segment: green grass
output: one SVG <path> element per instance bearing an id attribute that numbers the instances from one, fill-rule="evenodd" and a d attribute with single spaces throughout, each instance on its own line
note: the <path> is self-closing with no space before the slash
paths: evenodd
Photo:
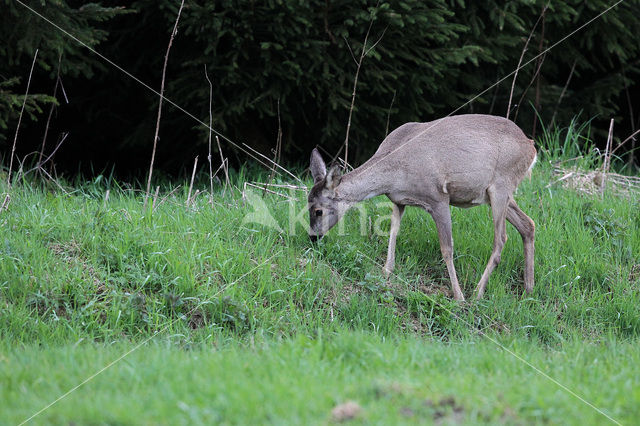
<path id="1" fill-rule="evenodd" d="M 333 420 L 331 412 L 338 405 L 352 400 L 362 408 L 356 422 L 379 424 L 425 423 L 512 424 L 550 423 L 559 424 L 603 424 L 606 418 L 488 341 L 463 340 L 457 343 L 442 343 L 412 335 L 387 339 L 370 333 L 344 332 L 312 339 L 301 335 L 279 342 L 259 336 L 245 345 L 228 345 L 219 350 L 213 345 L 190 350 L 165 342 L 144 346 L 38 416 L 38 424 L 141 424 L 259 424 L 267 422 L 278 424 L 323 424 Z M 636 344 L 611 341 L 605 344 L 586 345 L 575 343 L 565 344 L 559 349 L 546 349 L 526 341 L 513 340 L 506 345 L 617 420 L 631 424 L 640 416 L 640 391 L 637 385 L 640 355 Z M 128 345 L 118 344 L 107 346 L 82 344 L 77 346 L 43 349 L 30 345 L 5 351 L 0 366 L 2 384 L 3 418 L 6 423 L 16 423 L 25 419 L 129 349 Z"/>
<path id="2" fill-rule="evenodd" d="M 627 422 L 638 417 L 638 346 L 640 334 L 640 199 L 585 196 L 549 183 L 554 179 L 549 161 L 541 161 L 530 180 L 524 180 L 515 199 L 536 223 L 536 285 L 532 294 L 523 295 L 521 238 L 510 225 L 501 263 L 492 276 L 483 301 L 453 302 L 432 219 L 423 210 L 407 209 L 398 239 L 396 274 L 389 282 L 381 277 L 388 237 L 373 232 L 377 226 L 388 230 L 390 209 L 380 197 L 365 203 L 366 214 L 362 227 L 356 210 L 346 216 L 343 235 L 334 229 L 318 245 L 311 245 L 301 224 L 289 229 L 288 211 L 303 211 L 307 200 L 301 191 L 294 205 L 272 194 L 262 199 L 284 232 L 242 220 L 254 211 L 253 204 L 216 186 L 213 207 L 202 194 L 191 207 L 185 207 L 186 190 L 163 187 L 155 212 L 142 210 L 142 196 L 107 178 L 74 185 L 70 195 L 32 180 L 15 184 L 9 209 L 0 216 L 0 423 L 16 423 L 28 417 L 114 359 L 143 342 L 142 347 L 36 418 L 37 423 L 173 424 L 178 423 L 323 423 L 331 420 L 331 408 L 350 399 L 363 407 L 357 421 L 383 424 L 406 422 L 530 423 L 601 422 L 607 419 L 492 343 L 494 338 L 615 418 Z M 491 253 L 492 227 L 488 206 L 453 211 L 456 271 L 469 299 Z M 244 175 L 234 179 L 241 186 Z"/>

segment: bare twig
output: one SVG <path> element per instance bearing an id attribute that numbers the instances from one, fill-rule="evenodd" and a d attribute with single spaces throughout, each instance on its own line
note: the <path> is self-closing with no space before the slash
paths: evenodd
<path id="1" fill-rule="evenodd" d="M 536 70 L 533 75 L 530 81 L 523 92 L 517 104 L 515 105 L 516 111 L 514 116 L 513 121 L 516 121 L 519 111 L 519 109 L 529 89 L 533 83 L 539 75 L 542 66 L 546 57 L 546 54 L 543 54 L 537 62 Z"/>
<path id="2" fill-rule="evenodd" d="M 300 186 L 288 184 L 263 183 L 257 182 L 251 182 L 252 184 L 259 185 L 265 185 L 268 187 L 270 187 L 288 189 L 299 191 L 306 191 L 309 189 L 305 186 Z"/>
<path id="3" fill-rule="evenodd" d="M 604 194 L 606 183 L 606 177 L 609 170 L 611 154 L 611 148 L 613 136 L 614 119 L 611 119 L 605 152 L 603 166 L 601 184 L 601 194 Z"/>
<path id="4" fill-rule="evenodd" d="M 159 192 L 160 187 L 159 184 L 156 188 L 152 203 L 152 211 L 154 210 L 157 200 Z"/>
<path id="5" fill-rule="evenodd" d="M 242 192 L 242 195 L 243 199 L 246 198 L 246 194 L 245 196 L 247 186 L 259 189 L 263 191 L 264 192 L 280 196 L 289 200 L 297 201 L 297 199 L 281 193 L 266 188 L 264 184 L 264 183 L 255 184 L 250 182 L 245 182 L 244 184 L 244 188 Z"/>
<path id="6" fill-rule="evenodd" d="M 230 183 L 228 171 L 228 160 L 223 157 L 223 154 L 221 146 L 219 139 L 220 138 L 216 135 L 215 139 L 216 139 L 217 144 L 221 160 L 221 166 L 219 166 L 223 168 L 225 175 L 225 186 L 223 192 L 223 197 L 226 193 L 226 190 L 229 185 L 230 187 Z M 213 175 L 217 175 L 217 172 Z"/>
<path id="7" fill-rule="evenodd" d="M 495 103 L 497 96 L 498 90 L 500 86 L 499 81 L 497 82 L 499 83 L 494 84 L 495 88 L 492 98 L 489 110 L 489 115 L 492 115 Z M 498 74 L 496 77 L 496 80 L 498 80 L 499 76 Z"/>
<path id="8" fill-rule="evenodd" d="M 206 64 L 204 64 L 205 76 L 208 82 L 210 87 L 209 96 L 209 123 L 208 154 L 208 160 L 210 180 L 210 203 L 213 208 L 213 184 L 212 161 L 212 148 L 211 150 L 212 142 L 212 97 L 213 87 L 208 75 L 207 71 Z"/>
<path id="9" fill-rule="evenodd" d="M 7 209 L 10 202 L 11 198 L 9 194 L 6 194 L 6 195 L 1 206 L 0 207 L 0 213 L 6 209 Z"/>
<path id="10" fill-rule="evenodd" d="M 542 17 L 542 15 L 540 15 L 537 20 L 532 29 L 524 45 L 519 59 L 518 64 L 514 73 L 514 77 L 512 81 L 511 89 L 509 99 L 507 110 L 505 117 L 509 118 L 510 113 L 511 109 L 511 105 L 515 84 L 517 78 L 518 72 L 521 67 L 521 64 L 529 44 L 534 32 Z M 543 13 L 548 5 L 543 9 Z"/>
<path id="11" fill-rule="evenodd" d="M 551 121 L 550 128 L 554 124 L 558 109 L 561 102 L 564 96 L 569 85 L 575 69 L 577 63 L 577 59 L 575 59 L 573 63 L 569 74 L 567 80 L 559 97 L 555 106 Z"/>
<path id="12" fill-rule="evenodd" d="M 184 0 L 182 0 L 167 48 L 164 60 L 159 101 L 157 119 L 153 143 L 153 147 L 148 178 L 143 208 L 146 208 L 148 199 L 150 192 L 153 169 L 159 132 L 162 108 L 162 102 L 164 98 L 164 91 L 166 71 L 167 64 L 170 51 L 173 40 L 176 34 L 179 20 L 184 4 Z"/>
<path id="13" fill-rule="evenodd" d="M 263 158 L 274 166 L 277 167 L 299 182 L 302 182 L 299 178 L 292 173 L 285 169 L 283 167 L 276 163 L 272 160 L 245 143 L 242 143 L 242 145 L 254 153 Z"/>
<path id="14" fill-rule="evenodd" d="M 49 156 L 43 161 L 39 162 L 36 166 L 26 172 L 25 175 L 35 170 L 39 169 L 51 159 L 55 154 L 61 146 L 68 136 L 70 134 L 67 132 L 63 133 L 63 134 L 61 139 L 56 146 Z"/>
<path id="15" fill-rule="evenodd" d="M 357 67 L 354 80 L 351 103 L 349 112 L 346 132 L 344 144 L 344 160 L 345 164 L 348 164 L 348 150 L 349 136 L 353 111 L 355 103 L 358 79 L 362 64 L 365 57 L 380 41 L 382 37 L 369 49 L 367 49 L 367 43 L 373 23 L 375 19 L 375 15 L 373 12 L 372 14 L 368 29 L 366 33 Z M 347 44 L 353 56 L 353 53 L 348 43 Z M 375 8 L 377 9 L 379 5 L 379 0 Z"/>
<path id="16" fill-rule="evenodd" d="M 46 170 L 42 169 L 40 169 L 43 174 L 44 174 L 62 190 L 65 195 L 69 195 L 69 194 L 62 186 L 57 180 L 57 179 L 50 175 Z"/>
<path id="17" fill-rule="evenodd" d="M 634 140 L 637 135 L 640 134 L 640 129 L 639 129 L 634 132 L 628 137 L 626 139 L 616 146 L 616 148 L 612 150 L 611 155 L 612 155 L 621 147 L 627 142 L 630 140 Z"/>
<path id="18" fill-rule="evenodd" d="M 536 83 L 535 102 L 534 106 L 536 113 L 533 114 L 532 139 L 535 139 L 536 129 L 538 120 L 537 113 L 540 109 L 540 75 L 539 71 L 546 55 L 543 51 L 545 36 L 545 31 L 546 11 L 548 7 L 549 3 L 547 3 L 543 8 L 541 13 L 542 21 L 541 35 L 539 44 L 538 57 L 538 61 L 539 65 L 536 79 Z"/>
<path id="19" fill-rule="evenodd" d="M 42 164 L 42 159 L 44 154 L 47 137 L 51 119 L 55 108 L 55 103 L 52 103 L 49 112 L 46 123 L 43 137 L 42 144 L 37 163 L 37 168 L 40 168 Z M 62 52 L 60 52 L 59 57 L 57 69 L 56 81 L 54 87 L 53 94 L 53 98 L 56 98 L 59 84 L 60 80 L 60 71 Z"/>
<path id="20" fill-rule="evenodd" d="M 391 110 L 396 96 L 396 90 L 394 90 L 393 95 L 388 111 L 386 124 L 385 133 L 385 137 L 388 135 L 389 131 L 389 126 Z"/>
<path id="21" fill-rule="evenodd" d="M 11 187 L 11 180 L 13 161 L 15 153 L 18 135 L 24 110 L 26 105 L 28 95 L 32 76 L 33 70 L 37 59 L 38 49 L 36 49 L 33 59 L 28 78 L 26 90 L 17 125 L 12 148 L 7 183 L 9 190 Z"/>
<path id="22" fill-rule="evenodd" d="M 632 133 L 635 133 L 635 129 L 634 116 L 633 109 L 626 77 L 624 70 L 624 65 L 622 69 L 623 80 L 625 88 L 626 97 L 629 111 L 630 122 L 631 128 Z M 635 153 L 635 147 L 636 141 L 635 136 L 632 140 L 631 148 L 629 152 L 628 165 L 630 169 L 633 166 Z"/>
<path id="23" fill-rule="evenodd" d="M 190 204 L 191 200 L 191 195 L 194 179 L 198 161 L 198 156 L 196 156 L 195 159 L 191 178 L 186 203 L 187 208 Z"/>
<path id="24" fill-rule="evenodd" d="M 267 182 L 265 185 L 263 195 L 266 193 L 267 185 L 271 183 L 276 172 L 275 168 L 275 164 L 280 162 L 281 151 L 282 133 L 281 121 L 280 110 L 280 98 L 278 98 L 277 105 L 278 129 L 277 133 L 276 146 L 274 154 L 274 165 L 270 174 Z"/>
<path id="25" fill-rule="evenodd" d="M 172 195 L 180 188 L 181 188 L 181 185 L 179 185 L 167 194 L 156 204 L 155 200 L 154 199 L 153 206 L 154 210 L 170 197 Z M 157 192 L 159 189 L 159 185 L 157 188 Z M 154 197 L 157 198 L 157 197 L 158 196 Z"/>

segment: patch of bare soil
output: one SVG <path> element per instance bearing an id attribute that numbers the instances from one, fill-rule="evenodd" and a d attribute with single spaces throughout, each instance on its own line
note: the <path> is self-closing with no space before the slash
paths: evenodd
<path id="1" fill-rule="evenodd" d="M 195 310 L 190 313 L 188 324 L 190 328 L 193 330 L 203 327 L 205 323 L 205 317 L 203 313 L 199 310 Z"/>
<path id="2" fill-rule="evenodd" d="M 628 279 L 630 283 L 640 280 L 640 264 L 634 264 L 631 269 L 629 275 Z"/>
<path id="3" fill-rule="evenodd" d="M 362 409 L 360 405 L 353 401 L 347 401 L 346 403 L 340 404 L 333 408 L 331 415 L 332 420 L 336 422 L 343 422 L 355 419 L 362 413 Z"/>
<path id="4" fill-rule="evenodd" d="M 436 403 L 429 399 L 425 400 L 424 404 L 428 407 L 434 410 L 432 415 L 435 424 L 441 424 L 446 422 L 447 424 L 456 423 L 462 423 L 464 419 L 464 407 L 456 402 L 455 397 L 451 396 L 443 399 Z"/>

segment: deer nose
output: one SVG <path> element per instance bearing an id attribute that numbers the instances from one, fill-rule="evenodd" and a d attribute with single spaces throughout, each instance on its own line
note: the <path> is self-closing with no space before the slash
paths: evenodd
<path id="1" fill-rule="evenodd" d="M 315 242 L 319 240 L 319 236 L 317 235 L 309 235 L 311 242 Z"/>

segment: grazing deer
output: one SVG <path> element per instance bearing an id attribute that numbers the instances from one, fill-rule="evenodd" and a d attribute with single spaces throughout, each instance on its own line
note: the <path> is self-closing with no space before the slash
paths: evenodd
<path id="1" fill-rule="evenodd" d="M 348 209 L 356 203 L 384 193 L 393 203 L 387 259 L 383 270 L 387 278 L 394 269 L 396 238 L 405 206 L 421 207 L 431 214 L 436 224 L 442 255 L 446 264 L 455 299 L 463 301 L 464 297 L 457 279 L 453 261 L 453 243 L 449 205 L 466 208 L 487 203 L 491 205 L 494 227 L 493 251 L 476 289 L 477 297 L 481 298 L 491 274 L 500 261 L 502 249 L 507 239 L 505 218 L 518 230 L 523 240 L 525 264 L 524 281 L 526 291 L 531 292 L 534 284 L 534 223 L 516 204 L 513 195 L 518 185 L 535 163 L 537 153 L 532 140 L 528 139 L 517 125 L 508 119 L 494 116 L 470 114 L 448 117 L 426 123 L 406 123 L 388 135 L 371 158 L 358 168 L 342 176 L 335 165 L 328 171 L 317 148 L 312 151 L 310 169 L 315 183 L 308 196 L 310 220 L 310 238 L 314 242 L 335 225 Z"/>

